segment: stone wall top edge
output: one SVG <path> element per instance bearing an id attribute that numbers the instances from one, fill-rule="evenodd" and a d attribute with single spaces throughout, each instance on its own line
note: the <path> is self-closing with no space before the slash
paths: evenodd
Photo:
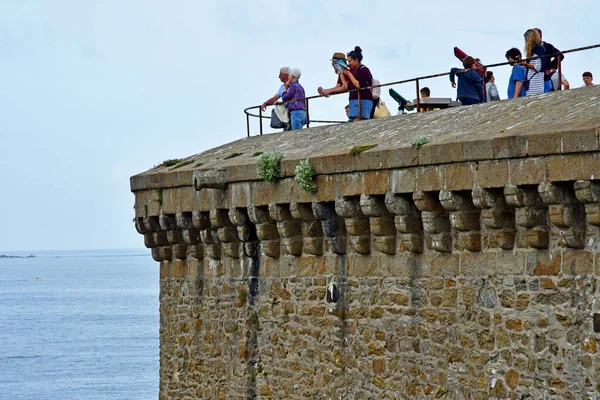
<path id="1" fill-rule="evenodd" d="M 131 177 L 131 191 L 192 185 L 194 172 L 224 170 L 227 182 L 252 181 L 258 179 L 255 169 L 256 157 L 266 151 L 278 151 L 284 155 L 281 165 L 282 177 L 291 177 L 299 160 L 310 159 L 317 174 L 323 175 L 359 171 L 368 171 L 471 161 L 498 160 L 557 154 L 583 153 L 599 151 L 598 134 L 600 127 L 600 116 L 597 112 L 600 95 L 600 86 L 594 88 L 551 93 L 508 101 L 500 101 L 465 107 L 365 121 L 355 124 L 326 125 L 293 132 L 259 135 L 241 139 L 180 160 L 176 165 L 157 167 Z M 426 136 L 430 141 L 419 148 L 412 145 L 419 136 Z M 356 155 L 349 154 L 355 146 L 375 146 Z M 556 107 L 557 102 L 577 103 L 577 108 Z M 544 118 L 531 118 L 539 114 Z"/>

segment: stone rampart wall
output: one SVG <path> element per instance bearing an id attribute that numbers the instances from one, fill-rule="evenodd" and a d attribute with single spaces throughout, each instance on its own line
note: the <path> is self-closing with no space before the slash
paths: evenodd
<path id="1" fill-rule="evenodd" d="M 549 131 L 450 141 L 445 135 L 420 148 L 376 148 L 352 157 L 342 151 L 310 157 L 317 172 L 318 193 L 308 196 L 290 176 L 301 154 L 283 161 L 283 178 L 274 184 L 258 181 L 247 160 L 220 170 L 213 168 L 154 171 L 131 178 L 136 197 L 135 226 L 161 267 L 161 399 L 230 398 L 411 398 L 479 399 L 498 398 L 596 398 L 600 392 L 600 362 L 597 351 L 600 311 L 596 299 L 598 293 L 600 218 L 600 155 L 598 151 L 598 114 L 580 115 L 573 123 L 575 131 Z M 472 112 L 471 129 L 479 129 L 477 113 L 498 105 L 438 113 L 438 123 L 455 119 L 455 113 Z M 400 117 L 386 122 L 366 121 L 352 127 L 323 129 L 373 130 L 404 122 Z M 506 103 L 530 109 L 541 106 L 530 100 Z M 580 101 L 582 111 L 598 104 L 595 96 Z M 541 102 L 556 103 L 552 96 L 540 96 Z M 431 115 L 420 117 L 424 132 Z M 238 147 L 253 147 L 242 140 Z M 555 114 L 558 122 L 567 117 Z"/>

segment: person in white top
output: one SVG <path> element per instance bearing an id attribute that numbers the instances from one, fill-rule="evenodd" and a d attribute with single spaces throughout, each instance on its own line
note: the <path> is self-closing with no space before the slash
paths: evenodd
<path id="1" fill-rule="evenodd" d="M 373 119 L 375 111 L 376 108 L 380 101 L 381 89 L 380 87 L 374 87 L 380 85 L 380 83 L 377 79 L 373 78 L 372 80 L 372 84 L 373 88 L 372 87 L 373 102 L 373 106 L 371 112 L 371 117 L 369 118 Z"/>
<path id="2" fill-rule="evenodd" d="M 500 97 L 497 88 L 495 84 L 495 78 L 492 71 L 487 71 L 486 74 L 486 102 L 497 101 L 495 100 L 500 100 Z"/>

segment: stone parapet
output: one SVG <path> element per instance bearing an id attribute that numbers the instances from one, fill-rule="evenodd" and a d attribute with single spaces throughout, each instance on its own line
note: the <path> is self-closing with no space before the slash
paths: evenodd
<path id="1" fill-rule="evenodd" d="M 245 139 L 190 157 L 180 166 L 157 168 L 131 178 L 136 199 L 134 225 L 161 266 L 161 398 L 187 397 L 192 398 L 426 398 L 589 398 L 600 384 L 595 372 L 600 369 L 596 345 L 600 328 L 600 306 L 596 305 L 600 228 L 600 154 L 598 147 L 600 87 L 468 107 Z M 284 153 L 281 178 L 272 183 L 261 182 L 256 175 L 253 154 L 270 149 Z M 307 157 L 315 169 L 316 194 L 305 193 L 293 178 L 295 165 Z M 430 142 L 418 148 L 409 144 L 416 136 L 428 136 Z M 350 149 L 357 145 L 376 145 L 369 150 L 351 156 Z M 577 104 L 572 109 L 555 104 Z"/>

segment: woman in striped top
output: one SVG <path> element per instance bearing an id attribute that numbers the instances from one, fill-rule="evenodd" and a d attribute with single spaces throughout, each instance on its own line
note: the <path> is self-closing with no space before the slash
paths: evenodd
<path id="1" fill-rule="evenodd" d="M 525 45 L 525 55 L 528 60 L 522 64 L 520 64 L 527 68 L 527 78 L 529 81 L 529 86 L 526 92 L 526 96 L 540 94 L 544 93 L 544 73 L 546 62 L 545 53 L 539 33 L 534 29 L 529 29 L 524 33 Z M 541 57 L 533 60 L 529 60 L 532 57 Z"/>

